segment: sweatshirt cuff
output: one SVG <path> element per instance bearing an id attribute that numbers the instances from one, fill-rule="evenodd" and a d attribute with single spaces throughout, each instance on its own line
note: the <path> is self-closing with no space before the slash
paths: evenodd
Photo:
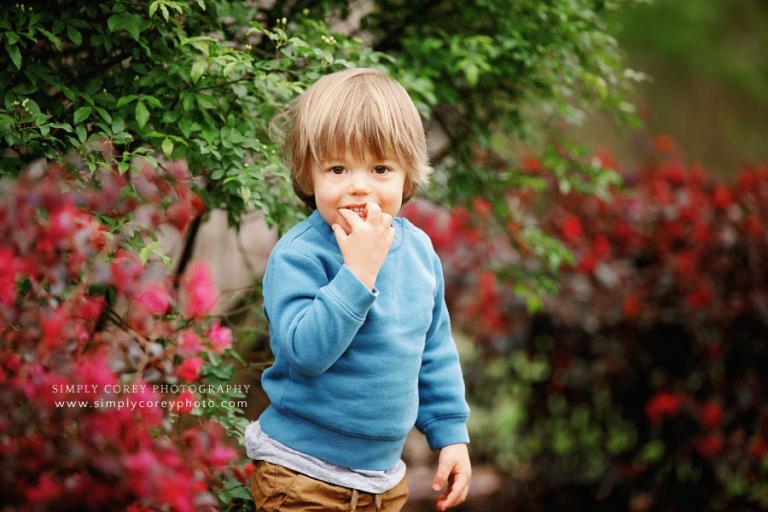
<path id="1" fill-rule="evenodd" d="M 336 275 L 325 288 L 330 297 L 349 314 L 358 320 L 364 320 L 368 311 L 375 300 L 379 293 L 377 289 L 370 290 L 352 273 L 346 265 L 342 265 L 340 269 Z"/>
<path id="2" fill-rule="evenodd" d="M 450 417 L 437 419 L 428 424 L 424 430 L 429 446 L 433 451 L 451 444 L 465 443 L 469 443 L 469 436 L 467 426 L 467 417 L 461 416 L 459 417 Z"/>

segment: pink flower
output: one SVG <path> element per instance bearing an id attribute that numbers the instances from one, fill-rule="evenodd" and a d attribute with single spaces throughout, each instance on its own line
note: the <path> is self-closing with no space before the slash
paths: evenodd
<path id="1" fill-rule="evenodd" d="M 183 391 L 173 403 L 171 411 L 177 413 L 189 413 L 194 409 L 194 405 L 196 398 L 188 389 L 184 389 Z"/>
<path id="2" fill-rule="evenodd" d="M 45 315 L 42 321 L 42 333 L 43 331 L 42 343 L 45 347 L 51 349 L 55 347 L 64 340 L 66 325 L 66 320 L 65 316 L 60 309 Z"/>
<path id="3" fill-rule="evenodd" d="M 126 290 L 128 287 L 133 285 L 133 281 L 139 278 L 143 270 L 136 256 L 130 252 L 120 249 L 111 263 L 112 280 L 114 285 L 121 291 Z"/>
<path id="4" fill-rule="evenodd" d="M 75 228 L 75 223 L 77 216 L 77 211 L 72 205 L 68 204 L 56 211 L 51 213 L 47 228 L 48 234 L 55 240 L 71 236 L 71 235 Z"/>
<path id="5" fill-rule="evenodd" d="M 16 276 L 18 267 L 11 249 L 0 247 L 0 303 L 11 306 L 16 298 Z"/>
<path id="6" fill-rule="evenodd" d="M 97 391 L 101 391 L 107 386 L 112 385 L 117 383 L 117 378 L 110 368 L 107 358 L 106 353 L 103 352 L 82 358 L 76 370 L 76 381 L 81 384 L 96 386 Z M 83 398 L 95 398 L 93 394 L 86 394 Z"/>
<path id="7" fill-rule="evenodd" d="M 181 356 L 186 358 L 189 357 L 193 357 L 198 355 L 201 349 L 201 342 L 197 335 L 190 329 L 187 329 L 180 332 L 178 340 L 178 346 L 177 353 Z"/>
<path id="8" fill-rule="evenodd" d="M 185 298 L 184 305 L 184 313 L 187 318 L 199 319 L 209 314 L 216 302 L 217 298 L 217 292 L 207 265 L 198 262 L 192 264 L 186 273 L 183 280 L 183 290 Z"/>
<path id="9" fill-rule="evenodd" d="M 236 457 L 235 453 L 232 449 L 221 444 L 217 443 L 213 450 L 212 450 L 208 456 L 210 465 L 214 467 L 225 466 Z"/>
<path id="10" fill-rule="evenodd" d="M 141 307 L 151 314 L 158 315 L 165 313 L 168 309 L 170 305 L 170 299 L 168 294 L 162 286 L 153 283 L 139 293 L 135 300 Z"/>
<path id="11" fill-rule="evenodd" d="M 104 306 L 105 302 L 105 298 L 100 296 L 98 297 L 82 297 L 77 308 L 80 314 L 80 317 L 87 321 L 93 321 L 98 319 Z"/>
<path id="12" fill-rule="evenodd" d="M 221 353 L 232 346 L 232 333 L 230 329 L 226 327 L 223 327 L 217 322 L 208 330 L 207 335 L 211 340 L 214 352 Z"/>
<path id="13" fill-rule="evenodd" d="M 177 374 L 184 380 L 188 382 L 194 382 L 199 376 L 200 370 L 202 369 L 203 363 L 199 357 L 195 357 L 193 358 L 185 359 L 181 365 L 177 368 Z"/>

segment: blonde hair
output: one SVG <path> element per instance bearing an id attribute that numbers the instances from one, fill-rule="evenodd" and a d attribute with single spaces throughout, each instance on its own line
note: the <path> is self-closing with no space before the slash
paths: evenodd
<path id="1" fill-rule="evenodd" d="M 426 185 L 431 172 L 423 124 L 409 95 L 401 85 L 381 72 L 370 68 L 352 68 L 323 76 L 291 103 L 282 115 L 286 116 L 289 124 L 284 146 L 284 156 L 291 169 L 291 178 L 294 190 L 309 208 L 315 208 L 311 171 L 313 165 L 350 153 L 361 160 L 367 151 L 381 159 L 390 158 L 402 165 L 406 172 L 403 202 L 407 202 L 421 187 Z"/>

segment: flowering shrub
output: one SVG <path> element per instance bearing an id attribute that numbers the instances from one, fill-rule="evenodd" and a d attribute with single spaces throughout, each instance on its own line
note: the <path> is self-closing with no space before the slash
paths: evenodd
<path id="1" fill-rule="evenodd" d="M 509 194 L 509 204 L 519 219 L 500 230 L 489 223 L 482 199 L 475 200 L 474 211 L 435 212 L 417 202 L 407 214 L 430 233 L 446 265 L 447 290 L 455 324 L 479 341 L 481 350 L 471 350 L 464 359 L 473 411 L 476 455 L 483 453 L 552 497 L 569 482 L 591 486 L 593 499 L 623 510 L 698 509 L 768 506 L 768 429 L 764 404 L 768 361 L 765 355 L 768 307 L 768 166 L 744 168 L 732 184 L 708 179 L 700 166 L 686 166 L 665 152 L 670 149 L 659 144 L 659 155 L 646 167 L 625 176 L 627 187 L 604 199 L 573 194 L 536 199 L 552 205 L 537 223 L 532 211 L 539 206 L 530 195 Z M 508 265 L 526 267 L 531 259 L 523 235 L 530 225 L 559 236 L 574 257 L 562 259 L 559 294 L 544 299 L 542 311 L 530 317 L 514 293 L 515 282 L 497 278 Z M 602 155 L 603 164 L 617 167 L 608 156 Z M 545 166 L 534 171 L 546 176 Z"/>
<path id="2" fill-rule="evenodd" d="M 230 467 L 237 455 L 224 441 L 225 434 L 245 421 L 231 408 L 203 407 L 204 399 L 243 397 L 239 395 L 195 393 L 176 384 L 224 383 L 233 369 L 222 362 L 221 353 L 231 354 L 231 332 L 217 322 L 204 328 L 217 295 L 206 266 L 193 264 L 175 290 L 163 264 L 143 262 L 138 248 L 147 233 L 165 222 L 183 230 L 192 216 L 201 212 L 202 202 L 192 190 L 184 162 L 166 163 L 167 173 L 143 165 L 139 172 L 123 175 L 110 167 L 79 174 L 56 165 L 35 164 L 15 181 L 3 181 L 0 198 L 0 407 L 5 412 L 0 419 L 0 502 L 18 510 L 155 510 L 161 508 L 181 511 L 219 509 L 219 499 L 248 498 L 242 483 L 251 467 Z"/>

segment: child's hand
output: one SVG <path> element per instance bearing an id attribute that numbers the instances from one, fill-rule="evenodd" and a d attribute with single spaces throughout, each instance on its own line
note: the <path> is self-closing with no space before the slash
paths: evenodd
<path id="1" fill-rule="evenodd" d="M 471 477 L 471 465 L 466 444 L 462 443 L 444 446 L 440 451 L 438 466 L 432 486 L 435 491 L 439 491 L 447 481 L 448 485 L 444 493 L 436 499 L 436 510 L 443 511 L 456 506 L 464 502 L 469 491 L 469 485 Z"/>
<path id="2" fill-rule="evenodd" d="M 377 275 L 386 257 L 393 240 L 395 232 L 392 226 L 392 216 L 382 212 L 378 204 L 369 201 L 366 206 L 366 220 L 361 219 L 358 214 L 348 209 L 339 209 L 339 213 L 352 229 L 348 234 L 341 225 L 334 223 L 332 228 L 346 265 L 370 290 L 374 288 Z"/>

